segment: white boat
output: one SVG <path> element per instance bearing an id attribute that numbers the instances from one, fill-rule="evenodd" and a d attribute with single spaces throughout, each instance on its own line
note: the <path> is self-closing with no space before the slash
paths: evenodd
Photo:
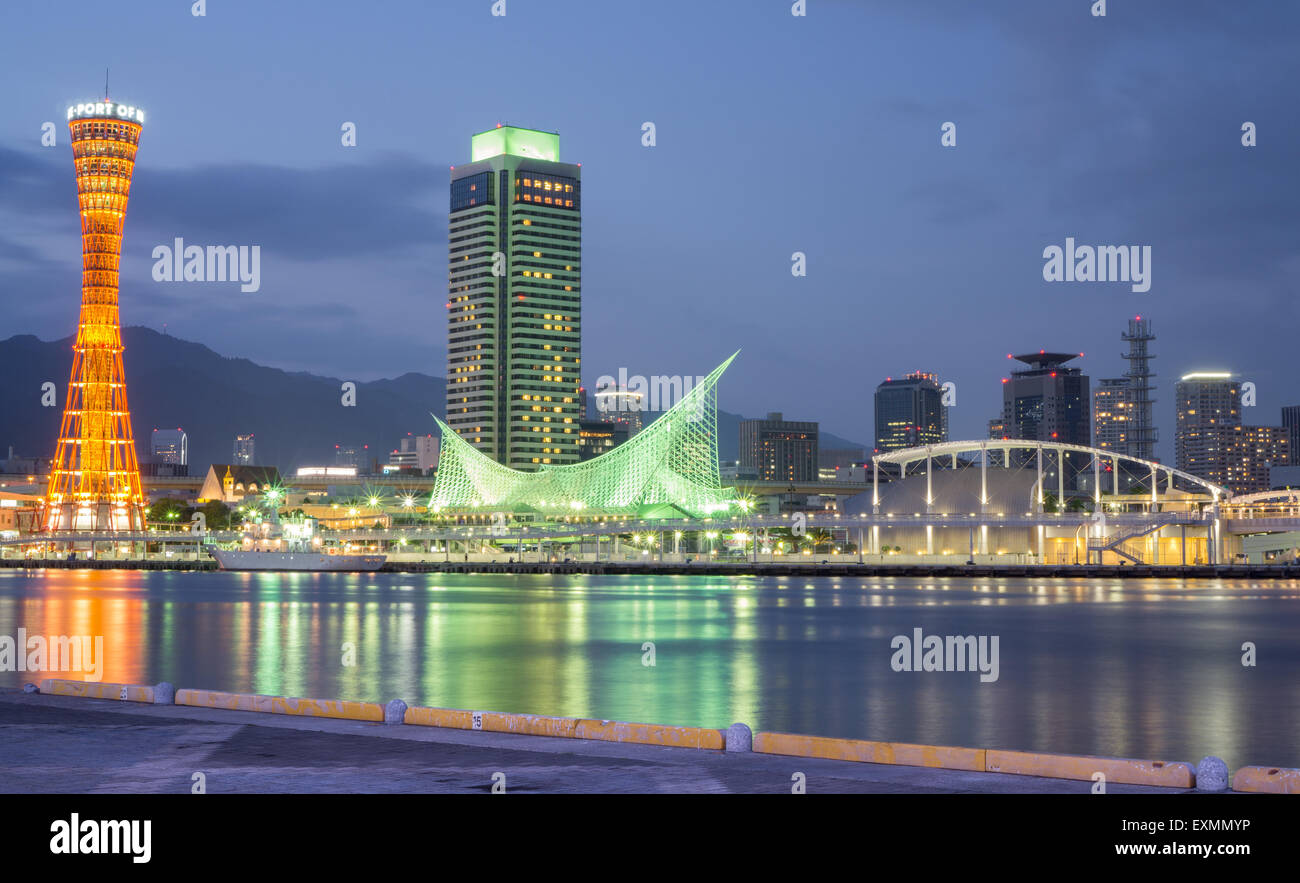
<path id="1" fill-rule="evenodd" d="M 208 550 L 219 564 L 220 569 L 228 571 L 319 571 L 323 572 L 352 571 L 375 571 L 380 569 L 387 559 L 385 555 L 327 554 L 318 552 L 223 549 L 213 547 Z"/>
<path id="2" fill-rule="evenodd" d="M 218 563 L 220 569 L 228 571 L 291 571 L 324 572 L 378 571 L 387 560 L 383 554 L 356 554 L 323 546 L 321 535 L 315 532 L 315 519 L 306 518 L 282 523 L 274 513 L 270 520 L 259 525 L 259 529 L 245 533 L 238 548 L 226 549 L 209 545 L 206 550 Z"/>

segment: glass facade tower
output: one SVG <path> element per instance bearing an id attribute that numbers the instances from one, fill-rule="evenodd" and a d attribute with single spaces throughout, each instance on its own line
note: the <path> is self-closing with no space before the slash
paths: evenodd
<path id="1" fill-rule="evenodd" d="M 580 392 L 581 332 L 581 202 L 580 165 L 559 162 L 559 135 L 504 125 L 472 137 L 471 163 L 452 169 L 450 191 L 447 398 L 447 425 L 471 445 L 504 466 L 524 470 L 578 462 L 582 405 Z"/>

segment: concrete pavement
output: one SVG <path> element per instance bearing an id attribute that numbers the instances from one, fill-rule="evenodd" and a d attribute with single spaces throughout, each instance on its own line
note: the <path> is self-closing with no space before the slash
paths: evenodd
<path id="1" fill-rule="evenodd" d="M 805 774 L 807 793 L 1090 793 L 1092 782 L 744 753 L 737 753 L 350 721 L 52 696 L 2 690 L 0 700 L 0 793 L 187 793 L 196 771 L 205 774 L 207 793 L 491 793 L 494 773 L 504 773 L 506 793 L 790 793 L 795 772 Z M 1184 793 L 1177 789 L 1110 784 L 1108 793 Z"/>

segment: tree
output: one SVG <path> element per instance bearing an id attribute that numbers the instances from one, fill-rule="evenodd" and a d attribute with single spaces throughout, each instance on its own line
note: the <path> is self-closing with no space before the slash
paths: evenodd
<path id="1" fill-rule="evenodd" d="M 190 516 L 194 510 L 181 500 L 170 498 L 162 498 L 149 505 L 146 514 L 146 520 L 151 523 L 166 524 L 176 524 L 188 522 Z"/>
<path id="2" fill-rule="evenodd" d="M 223 502 L 216 500 L 210 500 L 202 505 L 198 511 L 203 513 L 207 528 L 213 530 L 228 529 L 230 525 L 230 509 Z"/>

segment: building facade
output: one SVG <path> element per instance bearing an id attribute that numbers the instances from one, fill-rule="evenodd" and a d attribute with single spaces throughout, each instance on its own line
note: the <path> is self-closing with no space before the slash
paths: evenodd
<path id="1" fill-rule="evenodd" d="M 1176 411 L 1175 464 L 1177 468 L 1225 487 L 1227 482 L 1234 430 L 1242 426 L 1240 403 L 1240 384 L 1227 373 L 1200 372 L 1184 375 L 1175 386 Z"/>
<path id="2" fill-rule="evenodd" d="M 1029 366 L 1003 379 L 1003 432 L 1009 438 L 1057 442 L 1087 446 L 1091 445 L 1091 409 L 1090 380 L 1080 369 L 1066 364 L 1080 354 L 1041 351 L 1012 357 Z M 1066 454 L 1066 481 L 1072 489 L 1090 461 L 1083 453 Z M 1013 452 L 1013 465 L 1025 462 L 1030 455 L 1025 451 Z"/>
<path id="3" fill-rule="evenodd" d="M 1125 455 L 1131 455 L 1130 445 L 1134 423 L 1134 398 L 1132 388 L 1127 378 L 1104 378 L 1099 380 L 1099 386 L 1093 393 L 1094 446 L 1106 450 Z"/>
<path id="4" fill-rule="evenodd" d="M 618 424 L 624 427 L 629 438 L 644 429 L 645 394 L 637 391 L 615 387 L 605 387 L 596 391 L 594 395 L 594 406 L 597 413 L 597 419 L 610 423 Z"/>
<path id="5" fill-rule="evenodd" d="M 181 428 L 173 429 L 154 429 L 151 438 L 151 455 L 154 463 L 180 465 L 188 465 L 187 435 Z"/>
<path id="6" fill-rule="evenodd" d="M 439 439 L 431 434 L 419 437 L 409 433 L 399 441 L 399 445 L 389 455 L 389 465 L 423 474 L 428 470 L 436 467 L 440 450 Z"/>
<path id="7" fill-rule="evenodd" d="M 1091 423 L 1088 405 L 1090 398 L 1090 380 L 1080 369 L 1065 365 L 1078 354 L 1040 352 L 1013 357 L 1030 367 L 1014 372 L 1003 381 L 1003 424 L 1010 438 L 1061 442 L 1086 446 L 1091 444 Z"/>
<path id="8" fill-rule="evenodd" d="M 1291 464 L 1300 463 L 1300 405 L 1283 407 L 1281 412 L 1282 416 L 1282 425 L 1287 428 L 1291 446 L 1289 456 Z"/>
<path id="9" fill-rule="evenodd" d="M 256 465 L 255 446 L 255 439 L 253 433 L 243 435 L 237 435 L 234 440 L 232 462 L 237 465 Z"/>
<path id="10" fill-rule="evenodd" d="M 874 396 L 875 451 L 881 453 L 922 445 L 939 443 L 948 439 L 946 409 L 942 402 L 943 393 L 935 374 L 915 372 L 898 379 L 888 378 L 877 386 Z"/>
<path id="11" fill-rule="evenodd" d="M 617 447 L 629 439 L 630 431 L 627 424 L 602 420 L 580 420 L 579 447 L 579 460 L 583 462 L 593 459 Z"/>
<path id="12" fill-rule="evenodd" d="M 200 503 L 214 500 L 229 504 L 240 503 L 244 498 L 263 494 L 269 489 L 280 486 L 283 482 L 277 468 L 271 467 L 242 466 L 235 464 L 214 464 L 209 467 L 197 498 Z"/>
<path id="13" fill-rule="evenodd" d="M 1234 428 L 1229 441 L 1226 480 L 1223 484 L 1235 494 L 1270 490 L 1272 486 L 1272 470 L 1284 468 L 1294 462 L 1290 457 L 1291 443 L 1290 431 L 1285 426 L 1243 426 Z"/>
<path id="14" fill-rule="evenodd" d="M 452 169 L 449 210 L 447 424 L 468 443 L 503 465 L 524 470 L 579 461 L 581 329 L 581 165 L 559 162 L 559 135 L 511 126 L 499 126 L 471 137 L 471 163 Z"/>
<path id="15" fill-rule="evenodd" d="M 762 481 L 815 481 L 818 477 L 818 423 L 809 421 L 787 421 L 780 412 L 771 412 L 763 419 L 741 420 L 739 431 L 740 468 L 752 470 Z"/>

